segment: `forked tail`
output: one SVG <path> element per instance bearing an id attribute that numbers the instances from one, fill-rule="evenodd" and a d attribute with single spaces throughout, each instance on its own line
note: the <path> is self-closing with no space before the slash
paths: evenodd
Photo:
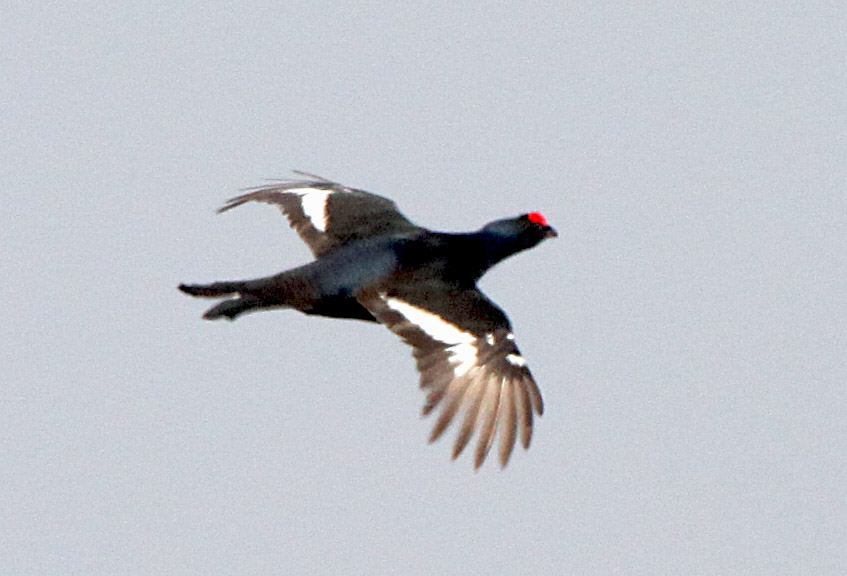
<path id="1" fill-rule="evenodd" d="M 193 285 L 179 284 L 178 289 L 185 293 L 197 297 L 216 297 L 229 296 L 235 294 L 237 297 L 224 300 L 211 308 L 204 313 L 203 318 L 209 320 L 213 320 L 223 317 L 233 321 L 240 314 L 262 306 L 262 301 L 254 296 L 241 293 L 245 285 L 241 282 L 216 282 L 208 285 Z"/>

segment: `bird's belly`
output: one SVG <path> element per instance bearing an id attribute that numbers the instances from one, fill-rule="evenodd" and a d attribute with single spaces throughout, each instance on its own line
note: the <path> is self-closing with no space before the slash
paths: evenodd
<path id="1" fill-rule="evenodd" d="M 395 252 L 384 245 L 375 246 L 357 246 L 350 249 L 343 249 L 323 256 L 315 261 L 288 273 L 293 277 L 297 278 L 302 291 L 300 295 L 301 303 L 298 307 L 304 313 L 337 318 L 345 318 L 375 321 L 374 317 L 353 296 L 363 288 L 376 282 L 393 272 L 398 264 Z"/>
<path id="2" fill-rule="evenodd" d="M 307 309 L 302 310 L 305 314 L 346 319 L 355 319 L 376 322 L 376 320 L 371 313 L 360 304 L 354 297 L 350 296 L 339 295 L 334 297 L 324 298 L 313 303 L 312 307 Z"/>

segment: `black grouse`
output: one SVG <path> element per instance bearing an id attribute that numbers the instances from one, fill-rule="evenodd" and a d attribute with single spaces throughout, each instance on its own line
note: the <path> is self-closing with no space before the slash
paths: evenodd
<path id="1" fill-rule="evenodd" d="M 204 313 L 204 319 L 235 318 L 243 313 L 272 308 L 292 308 L 307 314 L 381 322 L 413 348 L 422 387 L 427 393 L 424 415 L 443 405 L 429 441 L 437 440 L 463 406 L 465 415 L 452 451 L 455 459 L 478 430 L 475 467 L 482 465 L 500 429 L 499 459 L 501 466 L 507 465 L 519 432 L 524 449 L 530 445 L 534 414 L 543 414 L 542 396 L 516 344 L 506 314 L 477 288 L 476 283 L 487 270 L 500 261 L 557 234 L 542 214 L 535 212 L 487 223 L 480 231 L 462 234 L 433 232 L 414 224 L 398 211 L 392 200 L 298 171 L 304 179 L 285 181 L 257 188 L 228 201 L 219 213 L 252 201 L 277 205 L 316 257 L 313 262 L 273 276 L 250 280 L 220 282 L 204 285 L 180 285 L 178 289 L 193 296 L 227 298 Z"/>

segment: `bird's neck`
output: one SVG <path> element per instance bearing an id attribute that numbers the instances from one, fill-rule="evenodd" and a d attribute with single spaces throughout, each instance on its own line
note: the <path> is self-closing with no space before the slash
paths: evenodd
<path id="1" fill-rule="evenodd" d="M 451 255 L 459 260 L 463 273 L 475 281 L 484 275 L 486 271 L 501 261 L 524 249 L 520 238 L 511 236 L 505 236 L 484 230 L 471 233 L 453 235 Z"/>

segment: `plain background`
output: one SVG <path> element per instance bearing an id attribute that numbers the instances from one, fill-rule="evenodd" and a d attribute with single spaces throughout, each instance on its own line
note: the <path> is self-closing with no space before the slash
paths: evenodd
<path id="1" fill-rule="evenodd" d="M 3 306 L 0 402 L 0 574 L 740 574 L 844 574 L 847 570 L 847 402 L 845 268 L 847 257 L 847 15 L 841 2 L 769 3 L 440 2 L 408 4 L 312 1 L 271 3 L 5 2 L 0 11 L 0 258 Z M 268 275 L 309 260 L 309 252 L 274 209 L 256 204 L 217 217 L 213 211 L 241 188 L 288 176 L 293 167 L 392 197 L 413 221 L 439 230 L 471 230 L 492 219 L 540 209 L 558 229 L 561 237 L 499 265 L 481 285 L 510 315 L 520 344 L 542 388 L 547 407 L 529 452 L 518 451 L 504 472 L 491 461 L 475 474 L 468 456 L 451 463 L 449 440 L 430 446 L 413 360 L 400 341 L 382 327 L 271 311 L 231 323 L 201 321 L 206 304 L 177 293 L 176 284 Z"/>

